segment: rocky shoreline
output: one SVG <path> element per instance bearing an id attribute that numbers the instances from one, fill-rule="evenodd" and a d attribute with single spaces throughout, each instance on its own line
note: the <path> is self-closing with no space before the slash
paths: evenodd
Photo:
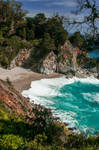
<path id="1" fill-rule="evenodd" d="M 70 70 L 66 73 L 65 74 L 66 78 L 73 78 L 74 76 L 78 78 L 85 78 L 93 76 L 93 77 L 98 78 L 98 74 L 96 70 L 96 68 L 92 69 L 94 70 L 83 69 L 79 68 L 76 70 L 71 70 L 73 69 Z"/>
<path id="2" fill-rule="evenodd" d="M 24 49 L 21 51 L 19 53 L 13 60 L 8 68 L 11 69 L 15 68 L 16 67 L 23 67 L 27 69 L 27 68 L 35 72 L 46 75 L 54 74 L 55 73 L 62 74 L 66 75 L 66 78 L 71 78 L 74 76 L 81 78 L 89 77 L 90 76 L 99 77 L 99 62 L 98 60 L 89 58 L 88 53 L 87 51 L 81 50 L 77 47 L 73 47 L 69 41 L 66 41 L 64 45 L 60 47 L 59 53 L 57 54 L 56 55 L 54 51 L 49 52 L 44 58 L 38 58 L 38 54 L 36 54 L 36 50 L 34 49 Z"/>
<path id="3" fill-rule="evenodd" d="M 64 73 L 65 74 L 59 73 L 46 74 L 36 73 L 28 69 L 25 69 L 20 67 L 16 67 L 16 68 L 11 69 L 13 70 L 8 70 L 0 68 L 0 79 L 7 81 L 5 80 L 9 79 L 11 81 L 16 90 L 20 91 L 18 92 L 23 92 L 21 91 L 29 89 L 32 81 L 38 80 L 46 78 L 58 78 L 64 76 L 67 78 L 71 78 L 75 77 L 80 78 L 86 78 L 92 76 L 96 78 L 98 77 L 98 75 L 96 69 L 97 68 L 94 68 L 91 70 L 79 68 L 75 70 L 71 69 Z"/>
<path id="4" fill-rule="evenodd" d="M 93 77 L 97 78 L 97 73 L 95 69 L 95 68 L 92 70 L 83 69 L 79 68 L 76 70 L 72 70 L 72 69 L 67 72 L 68 73 L 62 74 L 55 73 L 48 75 L 42 74 L 33 72 L 27 69 L 23 69 L 23 68 L 18 67 L 11 70 L 8 70 L 0 68 L 0 79 L 6 80 L 8 78 L 11 82 L 15 89 L 21 94 L 22 91 L 25 90 L 29 89 L 32 81 L 39 80 L 47 78 L 47 79 L 50 78 L 58 78 L 64 76 L 67 78 L 71 78 L 75 77 L 80 78 L 86 78 L 91 76 L 95 76 Z M 69 131 L 75 134 L 76 133 L 78 132 L 74 132 L 78 129 L 76 128 L 68 128 Z M 65 125 L 67 126 L 66 122 Z M 35 106 L 34 103 L 33 106 Z"/>

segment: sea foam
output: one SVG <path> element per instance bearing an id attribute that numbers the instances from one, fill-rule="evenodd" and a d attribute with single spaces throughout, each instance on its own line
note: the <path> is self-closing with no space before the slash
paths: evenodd
<path id="1" fill-rule="evenodd" d="M 88 129 L 94 130 L 93 126 L 92 129 L 85 123 L 87 118 L 85 118 L 86 116 L 85 114 L 86 112 L 89 117 L 90 120 L 90 111 L 91 113 L 95 113 L 99 110 L 90 106 L 95 102 L 99 104 L 99 92 L 96 91 L 96 93 L 94 92 L 86 92 L 86 90 L 82 91 L 79 91 L 79 86 L 75 94 L 71 93 L 73 92 L 73 87 L 75 91 L 75 88 L 80 84 L 91 84 L 92 88 L 95 84 L 95 88 L 99 87 L 99 80 L 93 77 L 83 78 L 79 79 L 81 78 L 74 77 L 69 79 L 64 78 L 66 77 L 62 77 L 60 78 L 46 79 L 42 79 L 37 81 L 33 81 L 29 90 L 26 90 L 22 92 L 22 94 L 25 98 L 26 97 L 30 98 L 30 102 L 34 102 L 35 104 L 39 104 L 51 109 L 54 116 L 59 117 L 61 121 L 65 122 L 66 123 L 68 128 L 73 128 L 77 127 L 78 129 L 78 130 L 76 129 L 77 132 L 82 129 L 84 131 L 90 130 Z M 80 102 L 80 95 L 85 101 L 84 108 L 78 105 L 84 105 L 82 104 L 84 103 L 80 104 L 81 102 L 78 104 L 77 99 L 78 98 Z M 61 92 L 61 90 L 63 87 L 71 85 L 70 86 L 70 91 Z M 79 122 L 79 117 L 81 117 L 82 120 L 86 120 L 85 121 L 83 125 L 80 120 Z M 78 83 L 76 86 L 72 87 L 71 87 L 74 83 Z M 79 94 L 78 97 L 76 97 L 76 94 Z M 66 108 L 66 109 L 64 108 L 65 106 Z M 84 112 L 84 117 L 83 115 Z M 65 87 L 67 88 L 69 87 Z M 81 124 L 80 126 L 80 122 Z M 58 99 L 60 100 L 57 100 Z M 75 111 L 72 111 L 73 110 Z M 80 112 L 80 115 L 79 114 Z"/>
<path id="2" fill-rule="evenodd" d="M 95 85 L 99 84 L 99 80 L 93 77 L 83 78 L 79 78 L 75 77 L 68 79 L 64 77 L 60 77 L 62 78 L 45 79 L 43 79 L 35 81 L 32 82 L 31 85 L 30 89 L 23 91 L 22 94 L 24 97 L 29 97 L 30 99 L 30 101 L 32 101 L 37 104 L 41 104 L 42 106 L 42 102 L 41 97 L 43 98 L 49 96 L 55 96 L 60 94 L 59 91 L 60 88 L 65 85 L 71 84 L 77 82 L 88 83 L 93 84 L 97 84 Z M 98 92 L 97 95 L 98 96 L 99 96 Z"/>

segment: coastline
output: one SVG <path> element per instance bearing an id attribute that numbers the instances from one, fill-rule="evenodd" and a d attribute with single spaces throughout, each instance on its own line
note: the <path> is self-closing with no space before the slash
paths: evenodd
<path id="1" fill-rule="evenodd" d="M 8 70 L 0 68 L 0 78 L 1 80 L 5 80 L 9 79 L 16 90 L 21 94 L 24 90 L 28 90 L 30 87 L 32 81 L 34 81 L 43 79 L 47 79 L 64 77 L 66 75 L 55 73 L 48 75 L 37 73 L 30 71 L 32 70 L 21 68 L 22 67 L 17 67 L 11 70 Z M 70 126 L 69 125 L 68 127 L 69 123 L 64 121 L 65 120 L 60 120 L 65 123 L 68 130 L 73 133 L 80 133 L 74 125 L 74 127 Z M 55 114 L 53 115 L 59 118 L 61 117 L 55 115 Z M 53 84 L 56 85 L 57 87 L 57 84 Z M 38 89 L 37 85 L 36 88 Z M 68 80 L 68 79 L 69 78 L 65 79 Z M 68 81 L 65 82 L 68 83 Z M 34 90 L 35 92 L 35 87 Z M 38 82 L 40 81 L 36 81 Z M 58 84 L 60 84 L 59 82 Z M 41 105 L 40 103 L 39 105 Z M 82 79 L 83 81 L 83 78 Z"/>
<path id="2" fill-rule="evenodd" d="M 99 103 L 98 98 L 99 95 L 98 94 L 94 95 L 95 91 L 96 90 L 94 89 L 99 87 L 95 85 L 99 85 L 99 80 L 98 80 L 92 76 L 91 77 L 81 78 L 73 77 L 75 78 L 69 79 L 64 77 L 60 78 L 44 80 L 40 80 L 38 81 L 32 82 L 31 87 L 29 90 L 25 91 L 22 92 L 22 95 L 27 98 L 29 98 L 30 102 L 34 104 L 42 106 L 51 110 L 52 113 L 55 118 L 59 118 L 60 121 L 66 124 L 66 128 L 73 133 L 78 133 L 76 134 L 83 132 L 87 133 L 87 131 L 90 132 L 90 135 L 94 135 L 95 133 L 95 131 L 93 127 L 90 131 L 90 124 L 89 127 L 87 126 L 86 121 L 84 122 L 86 126 L 87 127 L 81 128 L 79 128 L 79 123 L 83 122 L 84 121 L 82 118 L 86 118 L 86 117 L 89 111 L 94 117 L 94 110 L 96 113 L 96 110 L 92 104 L 96 104 L 95 105 Z M 76 117 L 79 116 L 80 120 L 83 120 L 80 122 L 78 121 Z M 91 119 L 88 115 L 88 119 L 90 120 Z M 90 89 L 93 92 L 91 93 L 90 94 Z M 67 108 L 67 110 L 64 109 Z"/>
<path id="3" fill-rule="evenodd" d="M 63 74 L 55 73 L 47 75 L 39 73 L 32 72 L 31 70 L 22 68 L 21 67 L 17 67 L 11 70 L 7 70 L 2 68 L 0 68 L 0 79 L 6 81 L 8 78 L 10 82 L 11 80 L 11 82 L 15 89 L 21 93 L 24 89 L 25 90 L 29 89 L 32 81 L 41 80 L 39 79 L 43 79 L 47 78 L 45 79 L 52 78 L 58 78 L 64 76 Z"/>
<path id="4" fill-rule="evenodd" d="M 66 74 L 57 73 L 47 74 L 43 74 L 35 72 L 31 71 L 33 70 L 23 68 L 21 67 L 16 67 L 10 70 L 6 69 L 4 69 L 0 67 L 0 79 L 5 81 L 8 80 L 11 82 L 15 89 L 21 93 L 23 92 L 21 91 L 27 90 L 29 89 L 32 81 L 40 80 L 43 79 L 58 78 L 65 76 L 68 80 L 68 78 L 73 78 L 75 76 L 75 77 L 80 78 L 85 78 L 93 76 L 93 77 L 97 78 L 97 73 L 90 72 L 86 70 L 79 70 L 79 68 L 74 76 L 73 75 L 73 73 L 69 72 Z"/>

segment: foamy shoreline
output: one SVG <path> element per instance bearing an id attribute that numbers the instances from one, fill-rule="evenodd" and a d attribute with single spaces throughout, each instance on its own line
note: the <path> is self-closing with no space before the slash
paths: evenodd
<path id="1" fill-rule="evenodd" d="M 80 98 L 78 97 L 76 97 L 76 93 L 72 93 L 72 90 L 68 91 L 65 93 L 61 93 L 60 89 L 65 85 L 65 86 L 67 85 L 71 85 L 74 83 L 78 83 L 78 87 L 79 89 L 79 84 L 84 84 L 88 85 L 89 84 L 93 86 L 95 85 L 99 85 L 99 80 L 93 77 L 93 76 L 85 78 L 79 78 L 75 77 L 67 79 L 64 75 L 64 77 L 49 79 L 43 79 L 36 81 L 31 82 L 31 86 L 30 86 L 29 90 L 24 90 L 22 93 L 23 96 L 30 99 L 30 102 L 36 104 L 41 105 L 47 108 L 51 109 L 52 112 L 54 116 L 59 118 L 62 122 L 66 123 L 66 127 L 71 130 L 75 133 L 80 133 L 80 130 L 86 133 L 88 131 L 93 132 L 92 135 L 95 131 L 94 132 L 94 128 L 89 129 L 87 126 L 83 126 L 79 128 L 79 124 L 76 118 L 78 112 L 71 110 L 74 108 L 74 110 L 76 109 L 77 111 L 81 113 L 86 111 L 87 113 L 87 109 L 81 108 L 78 106 L 78 102 L 75 100 Z M 95 96 L 93 92 L 92 95 L 90 92 L 83 89 L 82 89 L 83 91 L 80 90 L 76 91 L 80 94 L 77 96 L 81 96 L 80 95 L 85 98 L 82 99 L 86 101 L 84 102 L 88 102 L 84 106 L 88 107 L 87 106 L 89 102 L 89 107 L 91 103 L 95 103 L 99 104 L 99 92 L 98 94 L 96 90 L 96 94 Z M 61 103 L 60 105 L 61 100 L 62 98 L 62 103 L 64 103 L 64 106 L 71 107 L 72 109 L 71 109 L 68 111 L 64 111 L 63 106 Z M 75 106 L 75 102 L 73 106 L 71 103 L 70 104 L 73 95 L 76 104 Z M 96 111 L 94 108 L 87 107 L 90 108 L 90 109 L 91 114 L 92 113 Z M 60 103 L 57 99 L 57 103 L 55 97 L 59 97 L 57 98 L 60 99 Z M 67 101 L 63 101 L 62 97 L 63 98 L 66 99 L 67 96 Z M 73 88 L 77 88 L 77 86 L 73 86 Z M 70 103 L 68 100 L 70 97 Z M 59 105 L 61 106 L 60 108 L 59 110 Z M 57 106 L 58 103 L 58 107 L 54 107 Z M 67 86 L 67 90 L 68 88 L 68 86 Z M 94 87 L 96 88 L 98 87 Z M 90 131 L 91 130 L 93 131 Z"/>
<path id="2" fill-rule="evenodd" d="M 10 80 L 15 88 L 16 89 L 20 92 L 23 92 L 21 91 L 29 89 L 32 81 L 38 80 L 46 78 L 56 78 L 64 76 L 63 74 L 54 73 L 49 75 L 46 75 L 38 73 L 32 72 L 31 70 L 22 68 L 21 67 L 17 67 L 15 68 L 11 69 L 13 70 L 9 70 L 1 68 L 0 69 L 0 79 L 5 81 L 7 78 Z"/>
<path id="3" fill-rule="evenodd" d="M 23 92 L 21 91 L 27 90 L 31 88 L 31 86 L 35 86 L 32 84 L 37 84 L 34 89 L 33 91 L 34 91 L 40 87 L 37 86 L 38 84 L 41 85 L 39 84 L 43 85 L 39 82 L 41 82 L 41 79 L 45 79 L 45 83 L 47 78 L 48 79 L 52 78 L 54 84 L 54 80 L 58 80 L 57 81 L 54 85 L 58 86 L 62 86 L 64 83 L 68 84 L 72 83 L 76 81 L 87 82 L 92 83 L 94 82 L 95 84 L 99 83 L 99 80 L 93 77 L 80 78 L 74 77 L 70 79 L 66 79 L 64 75 L 63 74 L 59 74 L 55 73 L 54 74 L 46 75 L 38 73 L 33 72 L 30 70 L 19 67 L 17 67 L 11 70 L 8 70 L 0 68 L 0 79 L 5 80 L 8 78 L 9 78 L 9 79 L 12 83 L 15 88 L 16 89 L 21 93 Z M 33 101 L 34 99 L 37 105 L 37 101 L 39 105 L 40 103 L 41 105 L 41 103 L 35 94 L 37 94 L 35 93 L 34 92 L 34 97 L 32 97 Z M 71 118 L 67 118 L 67 120 L 64 120 L 64 114 L 63 112 L 63 116 L 61 121 L 65 122 L 69 125 L 70 119 Z M 78 132 L 77 128 L 75 131 L 75 126 L 68 126 L 66 126 L 74 131 L 71 132 Z M 41 88 L 41 92 L 39 90 L 39 92 L 38 91 L 36 92 L 38 93 L 40 92 L 40 94 L 41 93 L 45 95 L 46 93 L 44 94 L 44 90 L 45 89 Z M 55 112 L 52 114 L 58 117 L 60 117 L 60 111 L 57 115 L 56 112 Z M 75 119 L 73 123 L 73 120 L 71 120 L 72 124 L 75 124 Z M 50 90 L 49 88 L 49 93 L 54 94 L 54 93 L 50 91 Z M 31 98 L 25 95 L 23 96 L 25 96 L 31 99 Z M 48 101 L 47 99 L 47 103 L 49 103 Z M 52 110 L 53 111 L 54 111 L 53 107 Z M 68 115 L 66 114 L 65 114 L 66 116 Z M 53 83 L 52 86 L 53 88 Z M 70 115 L 69 117 L 71 117 Z"/>

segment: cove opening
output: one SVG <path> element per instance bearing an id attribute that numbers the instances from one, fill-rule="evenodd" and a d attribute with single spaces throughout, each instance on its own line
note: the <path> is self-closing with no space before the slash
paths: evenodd
<path id="1" fill-rule="evenodd" d="M 81 79 L 77 78 L 67 79 L 64 77 L 60 78 L 52 79 L 44 79 L 37 81 L 33 81 L 31 84 L 31 88 L 28 90 L 22 92 L 22 95 L 30 98 L 30 102 L 34 101 L 34 103 L 43 105 L 44 106 L 52 109 L 53 115 L 60 118 L 60 120 L 66 123 L 68 128 L 72 128 L 74 131 L 75 132 L 79 132 L 79 131 L 90 134 L 91 135 L 96 135 L 99 131 L 99 80 L 93 77 Z"/>

